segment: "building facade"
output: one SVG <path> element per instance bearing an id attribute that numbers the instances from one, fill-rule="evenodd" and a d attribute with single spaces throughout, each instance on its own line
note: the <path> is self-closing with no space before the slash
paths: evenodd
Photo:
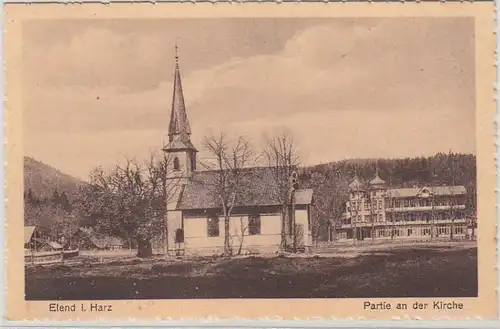
<path id="1" fill-rule="evenodd" d="M 187 114 L 182 87 L 178 60 L 176 56 L 172 104 L 168 134 L 168 141 L 163 149 L 169 159 L 169 179 L 175 180 L 176 189 L 173 196 L 167 200 L 167 231 L 165 243 L 168 254 L 199 254 L 203 255 L 222 254 L 224 250 L 225 228 L 225 218 L 215 190 L 214 183 L 220 171 L 197 170 L 197 155 L 198 151 L 191 141 L 191 128 Z M 230 241 L 233 253 L 270 253 L 278 251 L 281 241 L 282 223 L 284 222 L 287 237 L 290 241 L 292 222 L 295 228 L 295 245 L 299 248 L 306 248 L 312 244 L 311 225 L 311 207 L 313 200 L 312 190 L 294 187 L 290 194 L 290 209 L 285 212 L 272 191 L 277 187 L 271 168 L 256 167 L 244 169 L 240 184 L 244 186 L 232 211 L 229 222 Z"/>
<path id="2" fill-rule="evenodd" d="M 391 188 L 380 178 L 377 170 L 375 178 L 368 182 L 362 182 L 356 174 L 349 186 L 349 196 L 341 222 L 336 225 L 337 240 L 394 239 L 413 239 L 420 240 L 438 238 L 462 238 L 468 235 L 468 221 L 465 216 L 466 198 L 467 191 L 464 186 L 433 186 L 409 188 Z"/>

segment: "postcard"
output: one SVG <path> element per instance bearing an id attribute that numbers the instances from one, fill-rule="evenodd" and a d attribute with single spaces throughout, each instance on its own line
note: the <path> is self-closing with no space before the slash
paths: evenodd
<path id="1" fill-rule="evenodd" d="M 145 3 L 89 4 L 5 4 L 5 20 L 6 242 L 7 319 L 12 320 L 99 320 L 104 321 L 200 318 L 363 319 L 492 319 L 497 317 L 496 216 L 495 193 L 494 2 L 462 3 L 353 3 L 215 4 Z"/>

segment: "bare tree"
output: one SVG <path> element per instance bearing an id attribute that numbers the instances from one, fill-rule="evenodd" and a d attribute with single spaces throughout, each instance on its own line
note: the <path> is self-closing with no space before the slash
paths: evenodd
<path id="1" fill-rule="evenodd" d="M 80 203 L 77 210 L 84 216 L 95 218 L 98 231 L 125 237 L 131 237 L 136 240 L 138 247 L 137 257 L 147 257 L 152 255 L 151 239 L 166 230 L 167 203 L 177 194 L 178 185 L 174 179 L 169 179 L 170 159 L 165 155 L 159 159 L 153 154 L 145 164 L 140 164 L 128 158 L 123 165 L 117 165 L 111 172 L 106 172 L 101 168 L 97 168 L 92 171 L 89 185 L 84 187 L 80 191 Z"/>
<path id="2" fill-rule="evenodd" d="M 291 179 L 292 175 L 298 167 L 299 160 L 295 143 L 291 135 L 285 131 L 266 140 L 266 147 L 264 151 L 267 160 L 267 164 L 271 170 L 274 181 L 272 185 L 274 198 L 280 203 L 282 209 L 281 216 L 281 234 L 280 251 L 283 252 L 287 249 L 287 231 L 292 239 L 296 242 L 295 233 L 295 218 L 294 214 L 290 214 L 290 206 L 292 201 L 292 197 L 294 189 Z"/>
<path id="3" fill-rule="evenodd" d="M 245 188 L 249 188 L 245 177 L 250 172 L 244 168 L 254 164 L 256 159 L 248 141 L 243 137 L 239 136 L 233 146 L 225 135 L 221 133 L 219 136 L 206 137 L 203 142 L 205 149 L 209 152 L 211 161 L 201 162 L 202 166 L 209 170 L 212 170 L 216 173 L 213 178 L 209 183 L 215 200 L 222 210 L 224 218 L 224 255 L 229 256 L 233 255 L 232 240 L 230 229 L 230 218 L 234 207 L 242 201 Z M 243 239 L 244 232 L 242 230 L 241 234 Z M 241 245 L 238 251 L 241 252 Z"/>

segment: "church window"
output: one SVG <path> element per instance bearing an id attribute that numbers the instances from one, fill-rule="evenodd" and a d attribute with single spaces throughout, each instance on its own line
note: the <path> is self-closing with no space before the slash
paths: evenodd
<path id="1" fill-rule="evenodd" d="M 183 243 L 184 241 L 184 233 L 183 229 L 177 229 L 175 232 L 175 243 Z"/>
<path id="2" fill-rule="evenodd" d="M 220 235 L 219 224 L 219 218 L 216 216 L 212 216 L 207 219 L 207 236 L 210 237 L 217 237 Z"/>
<path id="3" fill-rule="evenodd" d="M 261 234 L 261 220 L 260 215 L 256 214 L 257 215 L 253 215 L 249 216 L 248 228 L 249 234 L 250 235 L 256 235 Z"/>
<path id="4" fill-rule="evenodd" d="M 191 167 L 192 171 L 195 171 L 196 169 L 196 157 L 195 153 L 191 153 L 190 157 L 191 163 Z"/>
<path id="5" fill-rule="evenodd" d="M 175 157 L 173 161 L 173 166 L 174 170 L 180 170 L 180 163 L 178 157 Z"/>

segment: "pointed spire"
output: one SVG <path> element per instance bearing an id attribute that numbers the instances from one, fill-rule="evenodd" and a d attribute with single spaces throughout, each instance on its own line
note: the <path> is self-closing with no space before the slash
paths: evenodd
<path id="1" fill-rule="evenodd" d="M 172 142 L 177 135 L 182 142 L 187 142 L 190 140 L 189 135 L 191 134 L 191 130 L 186 111 L 182 87 L 179 65 L 178 48 L 175 44 L 175 69 L 174 78 L 173 95 L 170 121 L 168 134 L 169 136 L 169 141 Z"/>
<path id="2" fill-rule="evenodd" d="M 376 173 L 374 179 L 373 178 L 370 182 L 370 185 L 373 187 L 381 187 L 385 185 L 386 183 L 385 181 L 380 178 L 379 173 L 379 167 L 378 160 L 377 158 L 376 167 Z"/>

